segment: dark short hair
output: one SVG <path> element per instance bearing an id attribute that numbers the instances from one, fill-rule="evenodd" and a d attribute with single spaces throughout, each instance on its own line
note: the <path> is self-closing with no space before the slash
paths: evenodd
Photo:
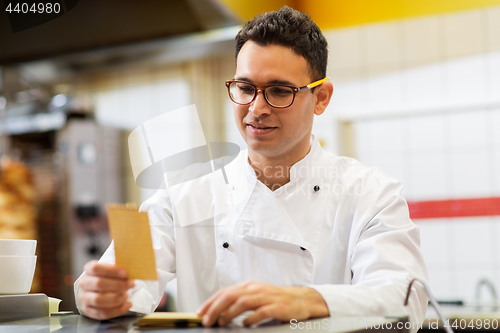
<path id="1" fill-rule="evenodd" d="M 325 77 L 328 57 L 328 46 L 326 40 L 318 26 L 311 20 L 310 16 L 286 6 L 283 6 L 280 10 L 261 14 L 246 22 L 235 38 L 236 43 L 235 58 L 236 62 L 239 53 L 244 44 L 249 40 L 261 46 L 274 45 L 278 45 L 289 47 L 297 54 L 304 57 L 308 62 L 311 76 L 314 81 L 321 79 Z"/>

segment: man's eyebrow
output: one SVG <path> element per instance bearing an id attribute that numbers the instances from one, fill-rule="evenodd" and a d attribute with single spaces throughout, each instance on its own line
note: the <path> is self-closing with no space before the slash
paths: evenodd
<path id="1" fill-rule="evenodd" d="M 266 85 L 282 85 L 295 86 L 292 82 L 284 80 L 273 80 L 268 82 L 267 81 Z M 245 77 L 235 77 L 235 80 L 242 81 L 250 83 L 254 83 L 253 81 Z"/>
<path id="2" fill-rule="evenodd" d="M 249 79 L 245 77 L 235 77 L 235 80 L 240 81 L 244 81 L 250 83 L 251 83 L 253 82 Z"/>
<path id="3" fill-rule="evenodd" d="M 294 84 L 289 81 L 283 80 L 273 80 L 267 83 L 270 85 L 284 85 L 295 86 Z"/>

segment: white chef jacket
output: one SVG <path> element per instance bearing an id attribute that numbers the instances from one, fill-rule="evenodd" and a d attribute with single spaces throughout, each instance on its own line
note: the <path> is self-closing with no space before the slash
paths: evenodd
<path id="1" fill-rule="evenodd" d="M 177 277 L 177 311 L 195 311 L 207 298 L 220 289 L 249 279 L 284 286 L 309 286 L 318 291 L 324 299 L 332 316 L 371 316 L 409 314 L 411 322 L 421 322 L 425 315 L 428 299 L 423 288 L 415 283 L 408 307 L 403 305 L 408 284 L 414 278 L 427 279 L 427 274 L 420 248 L 419 229 L 410 219 L 407 203 L 401 195 L 402 183 L 385 175 L 377 169 L 364 166 L 352 158 L 341 157 L 325 152 L 315 138 L 308 154 L 290 169 L 290 182 L 273 192 L 259 181 L 249 163 L 247 150 L 242 151 L 235 160 L 225 167 L 234 206 L 228 211 L 218 216 L 218 222 L 206 221 L 189 225 L 180 221 L 167 189 L 160 190 L 140 207 L 147 212 L 150 220 L 159 281 L 136 281 L 136 286 L 129 292 L 133 312 L 150 314 L 157 306 L 168 282 Z M 114 264 L 114 251 L 112 243 L 100 261 Z M 75 295 L 79 292 L 75 282 Z"/>

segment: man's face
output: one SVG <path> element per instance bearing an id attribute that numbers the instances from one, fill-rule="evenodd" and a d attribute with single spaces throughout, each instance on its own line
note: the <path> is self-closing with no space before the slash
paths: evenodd
<path id="1" fill-rule="evenodd" d="M 250 159 L 253 160 L 258 155 L 265 158 L 291 160 L 297 155 L 295 162 L 305 156 L 309 149 L 309 143 L 314 114 L 315 96 L 309 89 L 296 94 L 294 102 L 290 107 L 282 109 L 272 107 L 266 102 L 262 93 L 258 93 L 255 100 L 250 105 L 240 105 L 233 103 L 234 114 L 237 126 L 248 146 Z M 261 46 L 248 40 L 243 46 L 238 55 L 235 79 L 252 83 L 260 87 L 275 84 L 280 84 L 298 87 L 305 86 L 311 82 L 308 64 L 305 58 L 296 54 L 289 48 L 277 45 Z"/>

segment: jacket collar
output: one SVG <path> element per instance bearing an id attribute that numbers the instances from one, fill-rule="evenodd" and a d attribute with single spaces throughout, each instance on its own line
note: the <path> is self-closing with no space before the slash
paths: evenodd
<path id="1" fill-rule="evenodd" d="M 312 233 L 316 233 L 316 229 L 311 226 L 304 227 L 301 223 L 306 223 L 306 221 L 294 221 L 298 218 L 285 208 L 281 202 L 288 192 L 293 196 L 301 196 L 311 190 L 315 183 L 313 166 L 321 164 L 321 157 L 324 152 L 316 138 L 314 138 L 309 152 L 304 158 L 293 165 L 291 169 L 290 182 L 273 192 L 258 180 L 253 169 L 248 162 L 248 152 L 242 155 L 248 180 L 250 185 L 247 189 L 252 193 L 247 193 L 247 199 L 236 214 L 239 218 L 234 226 L 234 232 L 238 234 L 275 240 L 290 243 L 308 249 L 316 248 L 315 244 L 310 244 Z M 312 210 L 311 215 L 322 214 L 318 209 L 324 209 L 325 195 L 313 195 L 313 201 L 299 209 Z"/>
<path id="2" fill-rule="evenodd" d="M 311 148 L 308 154 L 302 159 L 297 162 L 291 167 L 290 174 L 290 182 L 293 182 L 299 179 L 307 178 L 313 176 L 312 169 L 312 165 L 317 164 L 320 156 L 322 152 L 322 149 L 317 139 L 311 134 L 312 139 Z"/>
<path id="3" fill-rule="evenodd" d="M 312 165 L 318 163 L 318 160 L 323 152 L 322 148 L 319 143 L 318 139 L 313 135 L 311 135 L 311 149 L 305 157 L 297 162 L 291 167 L 290 172 L 290 182 L 295 182 L 296 180 L 305 178 L 313 176 L 312 171 Z M 245 162 L 245 167 L 247 179 L 252 182 L 257 181 L 257 177 L 254 170 L 249 162 L 248 155 L 248 149 L 244 149 L 241 156 Z"/>
<path id="4" fill-rule="evenodd" d="M 242 235 L 269 239 L 293 244 L 304 247 L 308 246 L 305 241 L 302 235 L 289 215 L 279 202 L 279 200 L 272 191 L 267 188 L 264 184 L 257 182 L 250 197 L 243 210 L 234 228 L 234 232 Z"/>

